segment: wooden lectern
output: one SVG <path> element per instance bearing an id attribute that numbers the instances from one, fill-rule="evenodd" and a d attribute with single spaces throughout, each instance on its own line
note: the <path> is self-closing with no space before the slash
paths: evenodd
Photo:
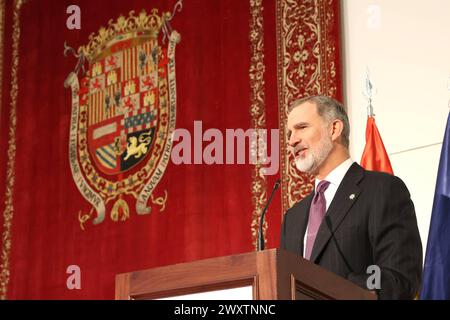
<path id="1" fill-rule="evenodd" d="M 116 299 L 153 299 L 219 290 L 251 286 L 254 300 L 290 300 L 303 299 L 307 300 L 348 299 L 375 300 L 376 296 L 372 293 L 292 253 L 278 249 L 272 249 L 263 251 L 209 259 L 160 267 L 116 275 Z"/>

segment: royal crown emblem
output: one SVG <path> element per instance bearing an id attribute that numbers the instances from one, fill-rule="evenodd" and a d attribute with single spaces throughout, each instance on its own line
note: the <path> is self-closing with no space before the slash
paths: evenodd
<path id="1" fill-rule="evenodd" d="M 180 39 L 179 34 L 170 27 L 169 22 L 175 14 L 165 13 L 158 16 L 158 10 L 154 9 L 150 15 L 144 10 L 137 15 L 132 10 L 127 18 L 121 16 L 115 21 L 110 20 L 108 28 L 100 28 L 97 34 L 91 34 L 88 45 L 80 47 L 76 52 L 65 44 L 65 53 L 72 52 L 79 60 L 74 72 L 70 73 L 65 83 L 66 88 L 70 87 L 72 91 L 72 105 L 69 150 L 70 165 L 74 181 L 83 197 L 93 206 L 90 213 L 78 215 L 80 226 L 84 231 L 84 223 L 92 217 L 94 225 L 104 221 L 107 207 L 113 221 L 123 221 L 129 218 L 129 199 L 135 199 L 136 213 L 140 215 L 151 213 L 153 204 L 163 211 L 167 198 L 167 192 L 158 198 L 153 196 L 153 192 L 161 179 L 169 162 L 172 145 L 172 135 L 175 128 L 176 104 L 175 48 Z"/>

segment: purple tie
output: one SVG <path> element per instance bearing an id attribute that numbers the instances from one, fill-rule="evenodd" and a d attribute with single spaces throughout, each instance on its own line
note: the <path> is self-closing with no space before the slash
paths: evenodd
<path id="1" fill-rule="evenodd" d="M 321 223 L 325 215 L 326 211 L 326 200 L 324 194 L 330 183 L 329 181 L 323 180 L 318 185 L 310 208 L 308 224 L 308 230 L 306 242 L 305 259 L 310 259 L 312 250 L 316 237 L 318 231 Z"/>

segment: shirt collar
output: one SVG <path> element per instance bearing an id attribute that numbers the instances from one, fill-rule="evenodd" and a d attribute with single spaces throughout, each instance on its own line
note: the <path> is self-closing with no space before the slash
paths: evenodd
<path id="1" fill-rule="evenodd" d="M 343 162 L 338 166 L 330 172 L 324 180 L 328 181 L 329 182 L 337 188 L 343 179 L 345 175 L 354 162 L 351 158 L 349 158 Z M 316 179 L 315 180 L 315 189 L 317 189 L 317 185 L 322 180 Z"/>

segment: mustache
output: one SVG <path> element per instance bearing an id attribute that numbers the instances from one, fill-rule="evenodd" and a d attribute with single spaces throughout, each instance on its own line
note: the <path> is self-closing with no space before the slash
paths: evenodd
<path id="1" fill-rule="evenodd" d="M 307 149 L 309 147 L 306 145 L 302 144 L 298 144 L 294 146 L 288 146 L 288 150 L 293 154 L 295 155 L 298 152 L 303 149 Z"/>

